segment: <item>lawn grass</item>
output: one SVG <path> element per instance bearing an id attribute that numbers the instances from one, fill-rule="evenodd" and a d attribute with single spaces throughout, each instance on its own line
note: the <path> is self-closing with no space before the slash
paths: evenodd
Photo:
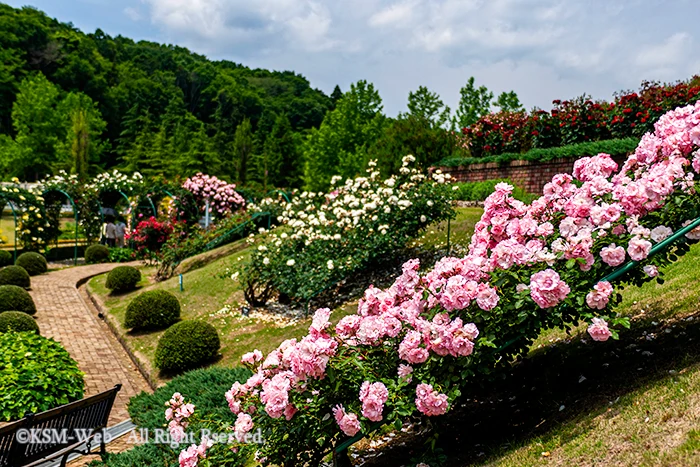
<path id="1" fill-rule="evenodd" d="M 184 291 L 179 290 L 179 276 L 174 277 L 162 282 L 155 282 L 153 278 L 154 268 L 145 266 L 142 270 L 143 280 L 138 290 L 114 296 L 105 288 L 106 275 L 97 276 L 88 282 L 88 291 L 102 301 L 121 335 L 130 348 L 160 382 L 168 381 L 169 377 L 159 376 L 152 364 L 158 340 L 165 331 L 133 332 L 123 328 L 124 315 L 128 304 L 133 298 L 147 290 L 166 290 L 174 294 L 181 302 L 181 318 L 202 320 L 211 323 L 220 332 L 222 357 L 214 364 L 218 366 L 237 366 L 243 354 L 256 348 L 266 353 L 274 349 L 285 339 L 303 337 L 307 332 L 311 319 L 295 320 L 278 317 L 272 314 L 254 311 L 247 317 L 241 315 L 241 308 L 245 303 L 240 283 L 230 277 L 244 264 L 252 248 L 248 248 L 208 264 L 201 268 L 183 274 Z M 334 323 L 353 310 L 352 305 L 348 304 L 338 308 L 333 317 Z"/>
<path id="2" fill-rule="evenodd" d="M 480 219 L 483 212 L 483 208 L 473 207 L 466 208 L 455 208 L 456 214 L 456 218 L 450 221 L 450 243 L 454 254 L 455 253 L 467 248 L 471 240 L 475 225 Z M 448 222 L 444 221 L 436 225 L 432 225 L 428 227 L 423 235 L 411 243 L 409 246 L 414 247 L 431 247 L 439 249 L 443 249 L 447 247 L 447 238 Z"/>

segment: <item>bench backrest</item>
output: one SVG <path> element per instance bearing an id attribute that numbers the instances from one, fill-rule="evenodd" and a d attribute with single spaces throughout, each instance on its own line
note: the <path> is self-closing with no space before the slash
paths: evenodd
<path id="1" fill-rule="evenodd" d="M 42 459 L 63 449 L 85 440 L 91 433 L 106 427 L 115 398 L 122 385 L 118 384 L 114 388 L 93 396 L 33 415 L 29 415 L 22 419 L 0 428 L 0 467 L 13 467 Z M 28 433 L 30 437 L 29 442 L 20 442 L 16 436 L 19 429 L 27 430 L 23 435 Z"/>

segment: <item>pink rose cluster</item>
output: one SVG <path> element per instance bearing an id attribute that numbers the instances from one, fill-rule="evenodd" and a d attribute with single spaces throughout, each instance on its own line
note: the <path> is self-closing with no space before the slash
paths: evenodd
<path id="1" fill-rule="evenodd" d="M 417 407 L 420 412 L 428 416 L 436 416 L 445 414 L 449 407 L 447 395 L 439 393 L 440 392 L 434 390 L 432 385 L 423 383 L 420 383 L 416 389 L 416 397 L 415 402 Z"/>
<path id="2" fill-rule="evenodd" d="M 180 467 L 195 467 L 198 465 L 199 461 L 206 458 L 207 449 L 213 445 L 213 442 L 204 435 L 200 444 L 200 445 L 193 444 L 189 447 L 181 452 L 178 459 Z"/>
<path id="3" fill-rule="evenodd" d="M 171 438 L 176 442 L 180 442 L 185 436 L 185 430 L 189 424 L 188 419 L 194 412 L 195 406 L 190 403 L 185 403 L 183 396 L 177 391 L 168 402 L 166 402 L 165 418 L 168 422 L 168 428 Z"/>
<path id="4" fill-rule="evenodd" d="M 189 178 L 184 182 L 183 187 L 192 193 L 198 201 L 203 202 L 209 201 L 211 211 L 221 214 L 234 211 L 238 208 L 245 205 L 245 201 L 238 192 L 235 191 L 235 184 L 230 184 L 214 176 L 210 176 L 202 173 L 198 173 L 194 176 Z M 202 209 L 206 209 L 203 204 Z"/>
<path id="5" fill-rule="evenodd" d="M 618 166 L 607 153 L 577 160 L 572 175 L 558 174 L 544 188 L 543 195 L 528 206 L 512 197 L 513 186 L 500 182 L 484 204 L 484 213 L 477 225 L 465 258 L 443 258 L 426 275 L 418 275 L 419 260 L 408 261 L 392 286 L 385 290 L 370 287 L 359 302 L 357 314 L 344 317 L 334 328 L 329 322 L 330 310 L 317 310 L 306 338 L 285 341 L 265 358 L 255 351 L 243 357 L 256 373 L 244 384 L 235 383 L 225 396 L 232 411 L 238 416 L 236 431 L 250 431 L 257 416 L 293 420 L 299 405 L 311 404 L 306 395 L 320 385 L 330 364 L 336 379 L 341 371 L 358 371 L 371 361 L 355 366 L 345 364 L 351 357 L 361 362 L 367 353 L 397 355 L 401 361 L 393 376 L 399 389 L 415 384 L 415 406 L 422 413 L 429 416 L 444 414 L 449 408 L 449 396 L 425 382 L 425 371 L 447 367 L 439 359 L 471 356 L 480 330 L 465 318 L 477 314 L 487 328 L 491 320 L 501 320 L 507 310 L 498 307 L 513 306 L 514 299 L 530 301 L 524 305 L 550 309 L 569 299 L 574 304 L 584 297 L 588 307 L 598 311 L 607 308 L 614 291 L 610 282 L 599 282 L 590 290 L 590 276 L 620 266 L 626 261 L 646 262 L 654 242 L 661 242 L 671 234 L 671 227 L 652 225 L 647 215 L 665 205 L 673 194 L 694 193 L 693 180 L 700 167 L 700 103 L 667 113 L 655 124 L 655 132 L 644 136 L 636 150 L 617 173 Z M 334 401 L 325 413 L 332 412 L 339 430 L 349 436 L 361 432 L 361 418 L 379 422 L 392 407 L 394 387 L 374 378 L 361 383 L 358 400 Z M 593 318 L 587 332 L 595 341 L 605 341 L 613 334 L 603 318 Z M 656 267 L 647 264 L 644 270 L 651 277 L 658 274 Z M 490 282 L 507 276 L 518 280 Z M 700 228 L 688 238 L 700 239 Z M 448 379 L 438 384 L 453 384 Z"/>

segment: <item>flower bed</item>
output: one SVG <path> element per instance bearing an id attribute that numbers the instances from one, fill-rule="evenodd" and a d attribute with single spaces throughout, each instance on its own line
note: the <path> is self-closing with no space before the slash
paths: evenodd
<path id="1" fill-rule="evenodd" d="M 654 123 L 665 113 L 679 106 L 696 102 L 700 94 L 700 77 L 696 76 L 689 81 L 668 85 L 644 81 L 639 92 L 629 92 L 618 94 L 612 102 L 594 101 L 585 96 L 570 100 L 555 100 L 552 111 L 536 110 L 528 115 L 524 112 L 500 112 L 485 115 L 474 124 L 462 130 L 472 157 L 479 158 L 508 153 L 523 153 L 534 148 L 550 148 L 574 144 L 618 138 L 639 138 L 647 132 L 654 131 Z"/>
<path id="2" fill-rule="evenodd" d="M 500 183 L 486 201 L 484 214 L 477 226 L 467 257 L 442 259 L 428 274 L 418 275 L 418 261 L 406 262 L 403 273 L 386 291 L 370 287 L 359 304 L 357 314 L 345 317 L 334 327 L 329 324 L 329 309 L 317 310 L 307 337 L 287 340 L 267 356 L 255 350 L 241 359 L 256 372 L 245 384 L 235 383 L 225 395 L 234 417 L 224 424 L 235 431 L 228 441 L 245 456 L 251 447 L 243 441 L 259 428 L 266 443 L 256 447 L 262 464 L 294 465 L 306 462 L 316 466 L 325 454 L 348 437 L 376 430 L 383 423 L 400 427 L 403 420 L 414 413 L 429 417 L 446 413 L 470 384 L 484 384 L 526 351 L 541 330 L 554 327 L 567 328 L 581 321 L 590 321 L 588 332 L 595 342 L 617 337 L 617 330 L 629 322 L 607 310 L 621 299 L 611 281 L 601 281 L 629 259 L 641 267 L 625 267 L 618 279 L 629 285 L 660 278 L 661 268 L 688 250 L 688 244 L 681 243 L 671 250 L 664 241 L 675 231 L 692 241 L 700 239 L 698 223 L 682 228 L 700 215 L 700 201 L 694 181 L 700 169 L 700 104 L 671 111 L 659 120 L 653 134 L 647 134 L 618 173 L 616 163 L 606 154 L 577 161 L 573 175 L 557 175 L 545 188 L 544 195 L 528 206 L 511 197 L 512 186 Z M 216 464 L 230 448 L 203 438 L 181 453 L 180 465 L 194 465 L 203 457 Z M 171 434 L 200 423 L 200 414 L 179 397 L 173 397 L 169 417 Z M 660 246 L 658 254 L 649 258 L 654 243 Z"/>
<path id="3" fill-rule="evenodd" d="M 402 175 L 381 181 L 377 171 L 370 167 L 369 176 L 348 180 L 328 194 L 302 193 L 290 203 L 283 203 L 284 211 L 278 219 L 285 227 L 274 230 L 252 256 L 243 276 L 247 300 L 254 305 L 263 304 L 275 294 L 283 300 L 306 301 L 325 288 L 372 265 L 380 259 L 390 258 L 428 225 L 453 216 L 449 189 L 444 183 L 446 177 L 437 172 L 432 180 L 408 167 L 412 158 L 407 156 L 404 160 Z M 333 181 L 335 186 L 340 180 L 337 176 Z"/>

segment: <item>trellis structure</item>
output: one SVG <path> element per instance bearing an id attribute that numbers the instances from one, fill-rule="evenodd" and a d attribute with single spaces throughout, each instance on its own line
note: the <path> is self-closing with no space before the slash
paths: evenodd
<path id="1" fill-rule="evenodd" d="M 79 232 L 79 211 L 74 199 L 70 194 L 63 190 L 56 188 L 52 188 L 45 191 L 44 190 L 43 195 L 46 200 L 47 195 L 54 193 L 58 193 L 64 196 L 69 202 L 73 210 L 75 226 L 74 227 L 74 265 L 77 265 L 78 252 Z"/>

